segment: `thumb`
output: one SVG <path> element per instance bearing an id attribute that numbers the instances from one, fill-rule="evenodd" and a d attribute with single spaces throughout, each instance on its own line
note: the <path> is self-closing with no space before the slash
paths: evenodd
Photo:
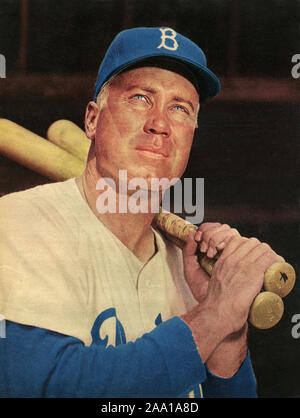
<path id="1" fill-rule="evenodd" d="M 185 247 L 183 249 L 183 258 L 184 270 L 185 278 L 195 299 L 199 302 L 203 300 L 206 296 L 207 292 L 209 277 L 207 273 L 203 270 L 199 263 L 197 253 L 197 249 L 199 242 L 196 240 L 198 239 L 197 235 L 198 231 L 190 233 L 187 239 Z"/>

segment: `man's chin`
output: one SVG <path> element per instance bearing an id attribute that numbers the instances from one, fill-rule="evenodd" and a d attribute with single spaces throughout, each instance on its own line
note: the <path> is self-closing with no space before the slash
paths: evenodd
<path id="1" fill-rule="evenodd" d="M 146 172 L 143 170 L 138 171 L 140 172 L 134 173 L 128 173 L 128 183 L 131 184 L 139 183 L 141 184 L 140 188 L 155 191 L 159 191 L 164 190 L 170 187 L 176 183 L 179 179 L 179 177 L 172 177 L 168 174 L 163 172 Z M 142 185 L 145 184 L 145 187 Z"/>

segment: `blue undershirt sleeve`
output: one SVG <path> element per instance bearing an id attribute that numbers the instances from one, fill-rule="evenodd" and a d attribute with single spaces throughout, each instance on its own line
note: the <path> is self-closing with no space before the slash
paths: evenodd
<path id="1" fill-rule="evenodd" d="M 133 343 L 122 344 L 116 347 L 110 346 L 106 347 L 98 345 L 85 346 L 79 339 L 41 328 L 6 321 L 6 338 L 0 338 L 0 397 L 91 397 L 106 398 L 123 397 L 148 398 L 177 397 L 205 380 L 206 376 L 206 369 L 198 353 L 189 327 L 177 316 L 162 323 L 152 331 L 144 335 Z"/>
<path id="2" fill-rule="evenodd" d="M 256 379 L 252 368 L 249 350 L 245 359 L 240 368 L 236 374 L 230 378 L 222 378 L 215 375 L 206 367 L 206 372 L 207 377 L 205 381 L 202 385 L 203 392 L 203 396 L 207 398 L 257 398 L 257 390 Z"/>

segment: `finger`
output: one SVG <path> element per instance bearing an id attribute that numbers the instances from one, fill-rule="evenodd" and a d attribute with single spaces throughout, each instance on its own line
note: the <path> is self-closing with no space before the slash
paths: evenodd
<path id="1" fill-rule="evenodd" d="M 206 222 L 202 223 L 199 227 L 199 231 L 200 229 L 203 233 L 204 232 L 212 228 L 219 227 L 223 224 L 216 222 Z"/>
<path id="2" fill-rule="evenodd" d="M 186 279 L 193 276 L 196 271 L 199 282 L 199 286 L 206 281 L 209 277 L 207 273 L 203 270 L 199 263 L 198 258 L 196 254 L 198 244 L 195 240 L 196 231 L 192 231 L 189 235 L 186 241 L 186 243 L 183 249 L 183 261 Z"/>
<path id="3" fill-rule="evenodd" d="M 229 232 L 228 230 L 228 235 L 225 236 L 223 240 L 221 236 L 217 238 L 220 241 L 216 246 L 217 249 L 220 250 L 224 248 L 226 244 L 229 240 L 230 239 L 235 236 L 241 236 L 237 229 L 233 228 L 231 228 Z"/>
<path id="4" fill-rule="evenodd" d="M 217 263 L 222 265 L 223 262 L 242 267 L 243 270 L 254 269 L 259 273 L 260 271 L 263 274 L 273 263 L 285 261 L 283 258 L 275 253 L 267 243 L 261 243 L 257 238 L 246 238 L 240 237 L 240 239 L 235 237 L 229 243 L 221 254 Z"/>
<path id="5" fill-rule="evenodd" d="M 217 224 L 211 224 L 204 229 L 200 229 L 202 233 L 200 249 L 201 252 L 205 252 L 208 250 L 211 237 L 216 233 L 220 231 L 227 230 L 231 229 L 228 225 L 224 224 L 225 225 Z"/>
<path id="6" fill-rule="evenodd" d="M 262 263 L 264 258 L 267 264 L 270 263 L 268 266 L 276 262 L 281 262 L 285 261 L 283 257 L 280 256 L 274 251 L 272 249 L 268 244 L 264 243 L 259 243 L 261 244 L 256 247 L 255 247 L 248 253 L 247 258 L 251 263 L 255 263 L 255 264 L 262 261 Z"/>
<path id="7" fill-rule="evenodd" d="M 202 238 L 202 231 L 198 228 L 196 232 L 195 237 L 194 236 L 195 241 L 200 242 Z"/>
<path id="8" fill-rule="evenodd" d="M 216 255 L 217 251 L 224 249 L 226 244 L 229 240 L 231 238 L 235 236 L 240 236 L 239 232 L 235 229 L 228 227 L 229 228 L 216 229 L 212 234 L 209 240 L 208 247 L 207 256 L 209 257 L 213 257 Z"/>
<path id="9" fill-rule="evenodd" d="M 252 250 L 257 247 L 261 244 L 259 240 L 255 238 L 233 237 L 228 243 L 218 259 L 216 263 L 214 268 L 219 274 L 223 275 L 230 270 L 231 268 L 233 272 L 239 271 L 243 273 L 244 275 L 249 273 L 250 271 L 254 269 L 257 271 L 256 267 L 253 262 L 250 262 L 247 257 Z"/>
<path id="10" fill-rule="evenodd" d="M 218 257 L 218 261 L 223 261 L 234 254 L 235 254 L 235 259 L 238 259 L 237 255 L 238 255 L 243 257 L 252 247 L 259 244 L 260 243 L 259 241 L 255 239 L 251 239 L 239 236 L 232 236 L 228 241 L 225 248 L 224 249 L 221 253 L 219 259 Z M 242 250 L 241 256 L 236 252 L 242 246 L 246 245 L 246 243 L 248 243 L 246 249 L 245 246 Z"/>
<path id="11" fill-rule="evenodd" d="M 277 262 L 281 262 L 285 261 L 283 258 L 275 253 L 267 251 L 268 252 L 262 252 L 262 254 L 258 256 L 254 262 L 255 265 L 258 271 L 261 271 L 264 275 L 268 268 L 273 264 Z"/>
<path id="12" fill-rule="evenodd" d="M 197 232 L 198 231 L 192 231 L 188 236 L 186 243 L 183 249 L 183 252 L 184 256 L 189 256 L 187 257 L 194 256 L 195 256 L 198 244 L 198 243 L 195 239 Z"/>
<path id="13" fill-rule="evenodd" d="M 214 257 L 218 250 L 222 250 L 225 246 L 228 239 L 234 236 L 238 236 L 241 234 L 235 229 L 229 227 L 231 226 L 224 224 L 219 227 L 216 227 L 203 232 L 202 236 L 202 240 L 200 248 L 200 251 L 207 252 L 207 257 Z"/>

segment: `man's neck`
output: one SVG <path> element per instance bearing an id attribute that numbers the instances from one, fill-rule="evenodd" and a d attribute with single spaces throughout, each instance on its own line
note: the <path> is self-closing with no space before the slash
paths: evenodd
<path id="1" fill-rule="evenodd" d="M 114 214 L 108 211 L 105 213 L 100 213 L 97 208 L 97 200 L 102 192 L 96 189 L 97 182 L 101 178 L 92 172 L 88 166 L 80 177 L 76 179 L 76 183 L 83 197 L 97 218 L 143 263 L 147 262 L 155 253 L 155 238 L 151 226 L 155 213 L 131 213 L 128 209 L 125 213 L 121 213 L 117 210 Z M 120 196 L 116 190 L 116 206 L 118 209 L 118 206 Z"/>

